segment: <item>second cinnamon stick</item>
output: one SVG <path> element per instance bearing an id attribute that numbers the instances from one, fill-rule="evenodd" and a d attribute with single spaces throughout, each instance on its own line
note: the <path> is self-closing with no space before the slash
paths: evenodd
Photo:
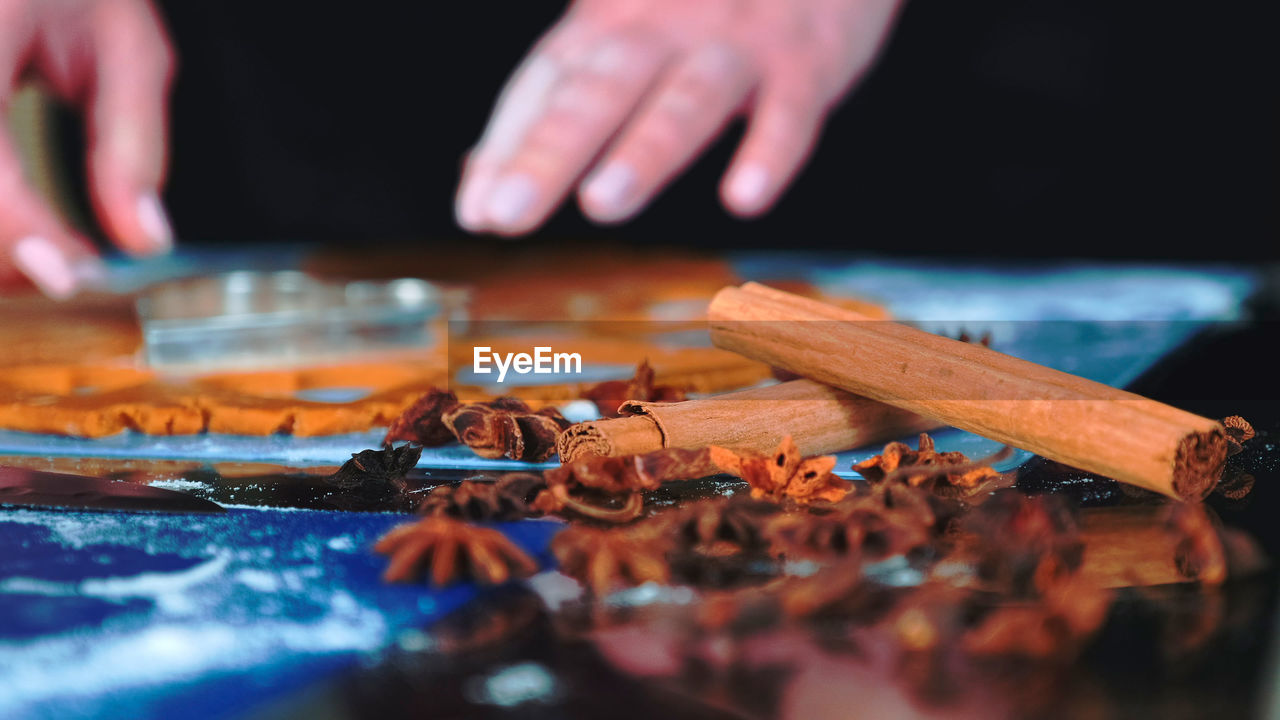
<path id="1" fill-rule="evenodd" d="M 939 422 L 810 380 L 796 380 L 677 403 L 627 402 L 622 405 L 622 417 L 576 424 L 561 433 L 557 444 L 561 460 L 568 463 L 584 455 L 618 456 L 647 453 L 664 448 L 698 448 L 712 445 L 766 453 L 772 452 L 784 437 L 791 434 L 803 455 L 819 455 L 890 440 L 936 428 Z"/>

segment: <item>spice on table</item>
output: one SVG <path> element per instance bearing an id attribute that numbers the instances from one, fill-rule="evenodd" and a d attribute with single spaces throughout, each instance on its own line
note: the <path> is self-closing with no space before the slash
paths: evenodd
<path id="1" fill-rule="evenodd" d="M 1230 416 L 1223 419 L 1222 423 L 1226 431 L 1226 438 L 1228 445 L 1228 456 L 1236 455 L 1243 450 L 1243 445 L 1257 435 L 1251 424 L 1241 416 Z"/>
<path id="2" fill-rule="evenodd" d="M 491 401 L 457 406 L 443 415 L 443 423 L 461 442 L 471 448 L 477 455 L 487 458 L 505 457 L 530 462 L 543 462 L 555 454 L 557 435 L 571 424 L 553 406 L 534 411 L 522 400 L 507 396 Z"/>
<path id="3" fill-rule="evenodd" d="M 585 391 L 583 397 L 593 402 L 601 416 L 605 418 L 615 418 L 620 416 L 620 407 L 627 401 L 660 402 L 680 402 L 686 399 L 685 392 L 680 388 L 668 385 L 655 385 L 655 371 L 645 358 L 637 367 L 634 376 L 628 380 L 615 380 L 602 382 Z"/>
<path id="4" fill-rule="evenodd" d="M 435 447 L 447 444 L 456 440 L 456 436 L 444 422 L 443 416 L 458 406 L 459 402 L 455 394 L 448 391 L 433 388 L 420 397 L 391 424 L 384 439 L 384 446 L 399 441 L 404 441 L 428 447 Z"/>
<path id="5" fill-rule="evenodd" d="M 435 516 L 395 527 L 380 539 L 375 546 L 375 552 L 391 556 L 383 578 L 390 582 L 411 582 L 425 573 L 433 585 L 444 586 L 461 579 L 469 579 L 485 584 L 501 584 L 512 578 L 530 576 L 538 570 L 537 563 L 498 530 L 476 526 L 443 516 Z"/>
<path id="6" fill-rule="evenodd" d="M 854 465 L 852 469 L 873 483 L 901 481 L 912 487 L 924 486 L 942 495 L 976 495 L 993 489 L 1000 484 L 1012 484 L 1012 479 L 1006 479 L 990 465 L 1012 453 L 1007 447 L 992 456 L 971 462 L 967 456 L 959 452 L 937 452 L 932 438 L 925 432 L 919 436 L 917 450 L 912 450 L 906 443 L 896 442 L 888 444 L 881 453 Z"/>
<path id="7" fill-rule="evenodd" d="M 772 385 L 730 392 L 675 403 L 628 400 L 621 406 L 622 416 L 573 425 L 562 434 L 557 444 L 561 460 L 566 462 L 588 455 L 635 455 L 667 448 L 702 448 L 712 445 L 771 454 L 784 435 L 783 429 L 790 433 L 805 456 L 826 454 L 888 440 L 937 427 L 938 422 L 810 380 L 795 380 Z"/>
<path id="8" fill-rule="evenodd" d="M 641 491 L 655 490 L 668 481 L 700 478 L 717 473 L 706 450 L 665 449 L 645 454 L 623 457 L 586 456 L 544 472 L 547 490 L 538 496 L 531 507 L 542 512 L 557 512 L 566 508 L 591 518 L 613 522 L 622 522 L 638 517 L 642 507 Z M 573 494 L 583 489 L 607 496 L 628 495 L 622 508 L 608 508 L 590 504 Z"/>
<path id="9" fill-rule="evenodd" d="M 334 473 L 324 480 L 327 484 L 346 489 L 351 489 L 373 485 L 385 485 L 405 477 L 416 466 L 423 448 L 410 445 L 406 445 L 398 448 L 370 449 L 356 453 Z"/>
<path id="10" fill-rule="evenodd" d="M 532 501 L 546 484 L 538 474 L 518 472 L 505 474 L 494 481 L 463 481 L 455 485 L 447 485 L 434 488 L 417 507 L 418 514 L 426 516 L 445 516 L 476 522 L 511 521 L 542 514 L 531 508 Z"/>
<path id="11" fill-rule="evenodd" d="M 833 502 L 843 498 L 851 490 L 851 483 L 831 473 L 837 459 L 833 455 L 804 459 L 790 435 L 787 435 L 771 456 L 750 452 L 739 452 L 716 446 L 710 448 L 711 461 L 724 472 L 740 477 L 750 485 L 752 497 L 766 497 L 776 500 L 786 497 L 800 503 L 806 503 L 818 500 Z"/>

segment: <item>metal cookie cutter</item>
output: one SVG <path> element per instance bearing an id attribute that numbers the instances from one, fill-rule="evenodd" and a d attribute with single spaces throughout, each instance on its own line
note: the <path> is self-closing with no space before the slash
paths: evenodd
<path id="1" fill-rule="evenodd" d="M 342 282 L 321 280 L 297 271 L 266 272 L 240 271 L 226 274 L 169 281 L 149 288 L 137 300 L 147 363 L 155 368 L 182 371 L 284 366 L 347 359 L 356 355 L 430 347 L 437 341 L 429 322 L 442 314 L 442 293 L 436 285 L 419 279 Z"/>

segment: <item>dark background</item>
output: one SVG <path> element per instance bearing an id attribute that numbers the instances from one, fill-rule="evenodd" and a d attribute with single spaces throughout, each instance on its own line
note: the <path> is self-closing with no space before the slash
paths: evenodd
<path id="1" fill-rule="evenodd" d="M 897 253 L 1258 260 L 1276 258 L 1275 55 L 1263 4 L 1090 0 L 909 1 L 881 64 L 833 116 L 812 163 L 773 213 L 752 223 L 733 219 L 719 206 L 715 189 L 741 131 L 735 129 L 637 220 L 619 228 L 596 228 L 569 205 L 532 242 L 599 234 L 628 241 L 726 247 L 817 247 Z M 533 0 L 470 0 L 458 3 L 190 1 L 161 2 L 181 57 L 173 107 L 174 161 L 167 199 L 183 241 L 315 240 L 328 242 L 445 241 L 461 236 L 451 214 L 461 155 L 479 136 L 499 86 L 530 45 L 561 12 L 564 3 Z"/>

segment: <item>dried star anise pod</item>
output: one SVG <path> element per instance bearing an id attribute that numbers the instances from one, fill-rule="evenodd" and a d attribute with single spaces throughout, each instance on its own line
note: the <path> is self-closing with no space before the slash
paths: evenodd
<path id="1" fill-rule="evenodd" d="M 919 436 L 918 449 L 913 450 L 903 442 L 890 442 L 880 454 L 854 465 L 852 469 L 872 483 L 900 481 L 915 487 L 927 486 L 932 490 L 948 494 L 947 490 L 954 489 L 965 495 L 987 491 L 1003 480 L 1003 476 L 989 465 L 1006 457 L 1012 450 L 1007 448 L 987 458 L 972 462 L 961 452 L 937 452 L 932 438 L 925 432 Z"/>
<path id="2" fill-rule="evenodd" d="M 561 571 L 585 584 L 599 598 L 618 588 L 636 586 L 646 582 L 667 583 L 670 578 L 670 568 L 665 557 L 670 547 L 669 539 L 648 531 L 652 528 L 604 530 L 580 526 L 574 526 L 557 534 L 552 541 L 551 548 L 559 563 Z"/>
<path id="3" fill-rule="evenodd" d="M 555 453 L 557 435 L 572 424 L 551 406 L 534 412 L 519 398 L 507 396 L 488 402 L 459 405 L 443 415 L 443 422 L 454 435 L 481 457 L 496 458 L 504 457 L 531 462 L 543 462 Z"/>
<path id="4" fill-rule="evenodd" d="M 441 486 L 433 489 L 422 501 L 418 507 L 418 514 L 429 516 L 447 516 L 475 522 L 505 521 L 522 519 L 540 513 L 530 508 L 530 503 L 546 485 L 540 476 L 529 473 L 506 473 L 494 482 L 464 481 L 456 485 Z"/>
<path id="5" fill-rule="evenodd" d="M 405 477 L 407 473 L 415 467 L 421 454 L 422 448 L 411 445 L 406 445 L 399 448 L 371 449 L 356 453 L 334 473 L 324 480 L 327 484 L 346 489 L 351 489 L 373 484 L 385 485 Z"/>
<path id="6" fill-rule="evenodd" d="M 619 417 L 619 409 L 623 403 L 630 400 L 650 402 L 679 402 L 686 399 L 684 391 L 673 386 L 654 385 L 655 373 L 646 359 L 637 366 L 634 376 L 629 380 L 624 381 L 618 380 L 601 382 L 585 392 L 582 397 L 593 402 L 602 417 L 610 418 Z"/>
<path id="7" fill-rule="evenodd" d="M 547 513 L 558 512 L 566 508 L 595 519 L 617 522 L 633 519 L 639 515 L 643 501 L 640 492 L 657 489 L 665 482 L 684 479 L 695 479 L 715 474 L 716 468 L 711 464 L 706 449 L 668 448 L 640 455 L 622 456 L 585 456 L 543 473 L 547 488 L 534 502 L 532 508 Z M 573 491 L 584 489 L 608 496 L 630 494 L 622 509 L 603 508 L 585 503 L 573 496 Z"/>
<path id="8" fill-rule="evenodd" d="M 1230 416 L 1223 419 L 1222 423 L 1226 431 L 1226 437 L 1228 445 L 1228 456 L 1236 455 L 1243 450 L 1243 444 L 1255 437 L 1256 433 L 1253 427 L 1242 416 Z"/>
<path id="9" fill-rule="evenodd" d="M 451 392 L 433 388 L 420 397 L 391 424 L 383 442 L 388 446 L 397 441 L 404 441 L 428 447 L 437 447 L 455 441 L 456 437 L 443 420 L 444 415 L 459 405 L 457 397 Z"/>
<path id="10" fill-rule="evenodd" d="M 475 526 L 443 516 L 435 516 L 395 527 L 377 542 L 374 551 L 392 556 L 383 578 L 391 583 L 416 580 L 426 569 L 430 581 L 437 586 L 445 586 L 458 579 L 471 579 L 484 584 L 501 584 L 514 577 L 528 577 L 539 569 L 534 560 L 497 530 Z"/>
<path id="11" fill-rule="evenodd" d="M 851 483 L 831 473 L 836 461 L 834 455 L 803 459 L 790 435 L 784 438 L 775 452 L 769 456 L 746 452 L 741 453 L 715 446 L 710 447 L 710 456 L 713 463 L 723 471 L 740 477 L 750 485 L 752 498 L 767 497 L 776 501 L 788 497 L 801 504 L 821 500 L 833 502 L 844 498 L 852 487 Z"/>

